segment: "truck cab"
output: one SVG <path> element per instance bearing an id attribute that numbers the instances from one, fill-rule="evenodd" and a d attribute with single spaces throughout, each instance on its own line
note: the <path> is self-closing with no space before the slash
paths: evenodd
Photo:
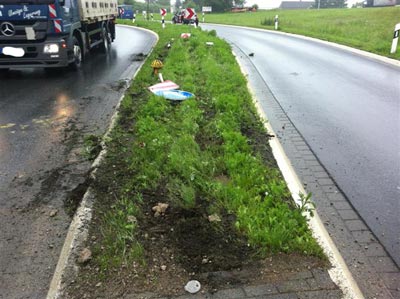
<path id="1" fill-rule="evenodd" d="M 60 67 L 71 66 L 75 68 L 79 68 L 86 54 L 94 47 L 101 47 L 104 51 L 108 50 L 111 43 L 115 38 L 115 19 L 118 14 L 117 7 L 117 0 L 0 0 L 0 68 L 27 67 Z"/>

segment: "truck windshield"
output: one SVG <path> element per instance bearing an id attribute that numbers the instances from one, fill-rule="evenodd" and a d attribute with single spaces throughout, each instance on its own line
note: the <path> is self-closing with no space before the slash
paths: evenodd
<path id="1" fill-rule="evenodd" d="M 0 0 L 0 5 L 12 5 L 29 4 L 52 4 L 56 1 L 54 0 Z"/>

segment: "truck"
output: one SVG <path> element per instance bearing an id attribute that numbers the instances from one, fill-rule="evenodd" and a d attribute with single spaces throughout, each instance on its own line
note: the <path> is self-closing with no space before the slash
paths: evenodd
<path id="1" fill-rule="evenodd" d="M 92 48 L 98 48 L 104 52 L 108 52 L 116 36 L 115 31 L 115 21 L 118 15 L 118 0 L 0 0 L 0 69 L 35 67 L 49 68 L 64 67 L 70 67 L 74 69 L 79 69 Z"/>
<path id="2" fill-rule="evenodd" d="M 118 16 L 119 19 L 133 19 L 133 14 L 134 14 L 132 5 L 119 5 L 118 8 L 119 15 Z"/>

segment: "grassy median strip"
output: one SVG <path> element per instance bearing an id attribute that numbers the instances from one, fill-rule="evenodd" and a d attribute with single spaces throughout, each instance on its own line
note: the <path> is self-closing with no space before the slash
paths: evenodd
<path id="1" fill-rule="evenodd" d="M 323 256 L 321 249 L 313 238 L 302 213 L 305 207 L 297 208 L 293 202 L 268 145 L 268 135 L 254 108 L 245 80 L 227 43 L 217 38 L 215 32 L 206 32 L 187 26 L 168 26 L 162 31 L 160 23 L 139 21 L 139 25 L 158 32 L 160 40 L 126 94 L 121 106 L 119 123 L 108 142 L 109 152 L 97 188 L 105 194 L 97 205 L 95 230 L 100 230 L 94 252 L 95 259 L 103 272 L 135 260 L 145 266 L 146 241 L 148 237 L 144 222 L 149 221 L 155 226 L 160 225 L 159 231 L 165 229 L 170 222 L 164 222 L 169 214 L 180 215 L 170 221 L 174 226 L 164 233 L 171 233 L 176 244 L 180 244 L 175 234 L 182 229 L 183 225 L 195 216 L 199 226 L 205 218 L 206 234 L 219 236 L 225 227 L 231 227 L 239 238 L 243 238 L 257 256 L 280 252 Z M 148 87 L 158 82 L 157 76 L 153 75 L 150 64 L 155 59 L 162 59 L 164 66 L 162 70 L 163 77 L 180 85 L 180 89 L 194 93 L 196 97 L 174 104 L 149 92 Z M 168 205 L 159 218 L 154 216 L 154 207 L 159 203 Z M 179 38 L 182 32 L 190 32 L 192 36 L 188 39 Z"/>

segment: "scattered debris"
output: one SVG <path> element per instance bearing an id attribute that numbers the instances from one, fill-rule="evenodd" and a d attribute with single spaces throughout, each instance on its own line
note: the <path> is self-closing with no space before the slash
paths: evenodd
<path id="1" fill-rule="evenodd" d="M 153 85 L 149 87 L 149 90 L 154 93 L 161 90 L 174 90 L 180 87 L 178 85 L 172 81 L 168 80 L 165 80 L 164 82 Z"/>
<path id="2" fill-rule="evenodd" d="M 134 224 L 138 223 L 137 222 L 137 218 L 135 216 L 131 215 L 130 214 L 127 218 L 128 222 Z"/>
<path id="3" fill-rule="evenodd" d="M 49 212 L 49 216 L 51 217 L 55 217 L 57 215 L 58 211 L 57 209 L 53 209 Z"/>
<path id="4" fill-rule="evenodd" d="M 147 55 L 143 53 L 138 53 L 140 54 L 135 54 L 131 56 L 131 61 L 141 61 L 146 60 L 144 59 L 148 56 Z"/>
<path id="5" fill-rule="evenodd" d="M 80 264 L 84 264 L 91 260 L 92 256 L 92 253 L 90 249 L 88 248 L 84 248 L 81 252 L 78 258 L 78 263 Z"/>
<path id="6" fill-rule="evenodd" d="M 154 217 L 159 217 L 160 215 L 164 215 L 166 211 L 169 206 L 169 204 L 165 203 L 158 203 L 156 206 L 152 207 L 152 211 L 156 212 L 154 213 Z"/>
<path id="7" fill-rule="evenodd" d="M 157 60 L 154 60 L 151 64 L 151 66 L 153 69 L 154 74 L 157 75 L 159 70 L 162 68 L 163 68 L 163 64 L 161 60 L 155 59 Z"/>
<path id="8" fill-rule="evenodd" d="M 208 218 L 209 222 L 221 222 L 221 217 L 220 219 L 219 215 L 215 214 L 211 214 L 213 215 L 209 215 Z"/>
<path id="9" fill-rule="evenodd" d="M 212 46 L 215 44 L 212 42 L 206 42 L 206 45 L 208 46 Z"/>
<path id="10" fill-rule="evenodd" d="M 249 53 L 248 56 L 253 57 L 254 55 L 254 53 Z"/>
<path id="11" fill-rule="evenodd" d="M 186 39 L 190 38 L 191 37 L 191 33 L 182 33 L 181 36 L 181 38 Z"/>
<path id="12" fill-rule="evenodd" d="M 199 281 L 195 280 L 191 280 L 185 285 L 184 289 L 188 292 L 192 294 L 194 294 L 198 292 L 201 288 L 201 285 Z"/>
<path id="13" fill-rule="evenodd" d="M 186 91 L 178 90 L 159 90 L 153 93 L 157 95 L 158 95 L 170 100 L 177 101 L 181 101 L 194 97 L 194 94 L 191 93 Z"/>
<path id="14" fill-rule="evenodd" d="M 10 128 L 15 126 L 17 124 L 11 123 L 7 123 L 9 124 L 1 125 L 0 124 L 0 129 L 5 129 Z"/>

